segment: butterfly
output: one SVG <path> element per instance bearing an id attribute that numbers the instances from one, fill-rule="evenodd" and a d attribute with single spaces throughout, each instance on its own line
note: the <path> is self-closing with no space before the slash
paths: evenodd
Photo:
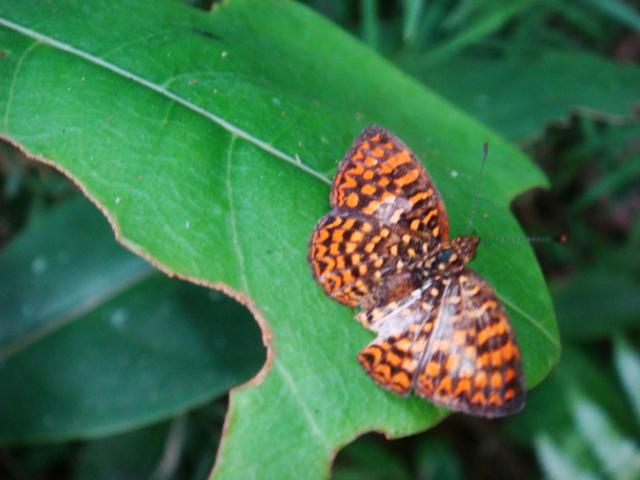
<path id="1" fill-rule="evenodd" d="M 438 405 L 470 414 L 492 418 L 514 414 L 524 407 L 526 391 L 520 350 L 510 320 L 492 288 L 481 276 L 465 265 L 475 258 L 480 238 L 475 234 L 450 239 L 449 222 L 443 201 L 431 178 L 415 155 L 395 136 L 380 126 L 370 126 L 358 136 L 340 164 L 332 184 L 330 199 L 332 210 L 319 220 L 310 238 L 308 258 L 314 277 L 328 295 L 346 306 L 362 308 L 355 318 L 365 327 L 376 333 L 377 337 L 358 354 L 357 358 L 369 375 L 382 387 L 406 396 L 412 391 Z"/>

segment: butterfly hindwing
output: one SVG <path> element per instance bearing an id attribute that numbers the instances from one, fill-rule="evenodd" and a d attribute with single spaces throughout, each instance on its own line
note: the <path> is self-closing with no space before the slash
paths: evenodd
<path id="1" fill-rule="evenodd" d="M 429 341 L 434 325 L 438 309 L 437 302 L 426 303 L 422 301 L 422 292 L 418 289 L 397 300 L 362 311 L 356 317 L 364 326 L 377 333 L 377 338 L 358 354 L 358 359 L 367 372 L 378 384 L 399 394 L 405 395 L 410 392 L 423 355 Z"/>
<path id="2" fill-rule="evenodd" d="M 385 273 L 394 267 L 390 264 L 396 258 L 401 238 L 372 217 L 359 218 L 335 208 L 318 223 L 311 237 L 309 259 L 314 276 L 324 289 L 327 294 L 344 304 L 352 307 L 361 306 L 383 281 L 387 281 Z"/>
<path id="3" fill-rule="evenodd" d="M 440 308 L 430 341 L 420 365 L 414 388 L 417 393 L 441 405 L 468 413 L 490 417 L 496 417 L 512 414 L 523 408 L 525 392 L 521 356 L 511 324 L 495 293 L 483 278 L 472 270 L 466 267 L 449 277 L 440 302 Z"/>

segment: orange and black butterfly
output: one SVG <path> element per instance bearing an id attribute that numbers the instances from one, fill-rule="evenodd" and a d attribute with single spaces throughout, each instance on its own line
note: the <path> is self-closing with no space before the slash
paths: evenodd
<path id="1" fill-rule="evenodd" d="M 330 199 L 333 209 L 318 222 L 310 240 L 309 261 L 315 278 L 329 296 L 348 306 L 362 308 L 356 317 L 365 327 L 377 333 L 377 338 L 358 354 L 358 360 L 378 384 L 399 394 L 406 395 L 413 389 L 419 396 L 454 410 L 487 417 L 499 417 L 515 413 L 524 407 L 525 385 L 520 351 L 509 319 L 492 288 L 480 275 L 465 265 L 475 257 L 479 241 L 477 235 L 459 236 L 450 241 L 448 219 L 442 199 L 433 182 L 415 155 L 395 136 L 383 128 L 373 126 L 365 129 L 341 162 L 333 182 Z"/>

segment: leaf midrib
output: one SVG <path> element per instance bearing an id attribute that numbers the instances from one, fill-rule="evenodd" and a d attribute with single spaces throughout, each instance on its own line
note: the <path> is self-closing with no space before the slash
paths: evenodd
<path id="1" fill-rule="evenodd" d="M 300 160 L 289 155 L 234 125 L 228 121 L 196 105 L 168 90 L 146 79 L 95 56 L 69 45 L 0 17 L 0 25 L 21 33 L 41 43 L 48 45 L 76 56 L 96 65 L 104 68 L 122 77 L 135 82 L 213 121 L 232 134 L 245 140 L 255 145 L 261 149 L 291 164 L 330 186 L 331 180 L 319 172 L 304 164 Z"/>

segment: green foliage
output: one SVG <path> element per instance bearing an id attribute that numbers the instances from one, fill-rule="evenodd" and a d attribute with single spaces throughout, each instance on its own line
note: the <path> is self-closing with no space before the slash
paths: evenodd
<path id="1" fill-rule="evenodd" d="M 107 222 L 85 198 L 77 197 L 60 205 L 42 217 L 5 249 L 0 257 L 0 283 L 6 286 L 0 292 L 3 320 L 1 381 L 2 406 L 12 415 L 0 415 L 0 436 L 5 443 L 32 443 L 36 441 L 94 437 L 130 429 L 172 416 L 226 393 L 229 388 L 249 379 L 264 363 L 259 331 L 248 311 L 224 295 L 165 276 L 115 242 Z"/>
<path id="2" fill-rule="evenodd" d="M 70 184 L 43 169 L 35 171 L 6 146 L 0 152 L 0 244 L 19 231 L 0 253 L 0 442 L 10 446 L 0 461 L 0 476 L 51 478 L 61 461 L 76 478 L 207 478 L 217 455 L 213 478 L 327 478 L 336 453 L 334 479 L 475 478 L 539 478 L 633 478 L 638 472 L 638 325 L 640 222 L 638 218 L 638 123 L 632 112 L 640 97 L 640 69 L 609 56 L 639 24 L 637 12 L 621 1 L 345 1 L 307 2 L 363 39 L 376 53 L 301 4 L 272 0 L 229 0 L 200 11 L 172 0 L 98 2 L 8 0 L 0 4 L 0 136 L 36 159 L 49 163 L 70 177 L 109 219 L 118 240 L 138 257 L 117 246 L 105 221 L 89 202 L 72 197 Z M 337 163 L 363 126 L 383 124 L 413 148 L 434 178 L 448 207 L 453 233 L 463 233 L 472 204 L 483 140 L 491 144 L 475 226 L 482 237 L 519 237 L 524 234 L 507 208 L 518 193 L 547 183 L 542 172 L 502 137 L 528 146 L 550 178 L 551 193 L 533 195 L 519 213 L 529 233 L 568 234 L 568 245 L 549 245 L 538 253 L 549 276 L 564 344 L 562 362 L 531 394 L 525 412 L 510 420 L 495 423 L 456 416 L 433 428 L 447 413 L 418 398 L 400 398 L 379 389 L 361 371 L 354 357 L 372 336 L 352 320 L 353 313 L 323 296 L 312 280 L 305 260 L 308 235 L 328 206 L 328 185 Z M 495 288 L 509 312 L 520 339 L 529 387 L 542 382 L 558 359 L 559 343 L 551 302 L 530 246 L 522 243 L 486 243 L 473 265 Z M 254 314 L 268 348 L 267 364 L 253 381 L 231 391 L 228 412 L 221 396 L 258 373 L 266 358 Z M 248 306 L 249 311 L 222 294 L 165 276 L 147 262 L 167 274 L 221 290 Z M 432 428 L 419 436 L 391 442 L 365 432 L 376 430 L 397 438 Z"/>
<path id="3" fill-rule="evenodd" d="M 623 480 L 630 480 L 640 478 L 640 446 L 637 442 L 637 435 L 640 430 L 640 417 L 636 416 L 639 409 L 636 381 L 640 370 L 640 356 L 623 338 L 617 338 L 615 342 L 617 372 L 625 391 L 628 395 L 635 414 L 627 412 L 624 425 L 618 426 L 602 407 L 588 399 L 586 395 L 576 390 L 570 396 L 569 402 L 572 415 L 572 421 L 561 435 L 558 442 L 551 441 L 549 432 L 539 433 L 536 439 L 536 449 L 546 475 L 551 480 L 593 479 L 597 478 Z"/>

